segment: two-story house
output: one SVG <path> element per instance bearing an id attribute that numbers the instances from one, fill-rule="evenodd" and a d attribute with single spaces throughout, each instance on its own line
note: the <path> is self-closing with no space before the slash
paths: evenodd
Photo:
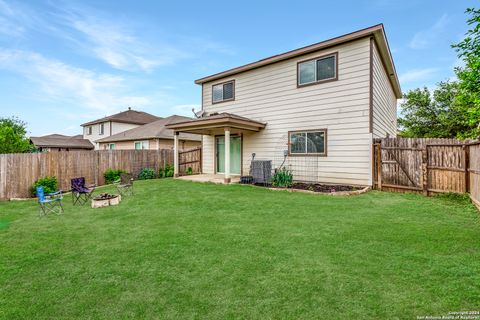
<path id="1" fill-rule="evenodd" d="M 401 97 L 401 90 L 382 24 L 297 49 L 199 79 L 194 82 L 202 86 L 202 118 L 181 122 L 167 126 L 175 131 L 176 141 L 180 132 L 203 134 L 202 169 L 205 174 L 223 174 L 225 182 L 229 182 L 232 175 L 248 175 L 253 153 L 256 159 L 272 160 L 275 169 L 283 165 L 292 170 L 294 179 L 298 180 L 337 184 L 372 185 L 372 143 L 374 138 L 397 135 L 397 99 Z M 178 170 L 178 155 L 174 156 Z"/>
<path id="2" fill-rule="evenodd" d="M 100 145 L 97 140 L 111 136 L 155 121 L 161 119 L 149 113 L 133 110 L 129 107 L 128 110 L 112 115 L 85 123 L 81 125 L 83 128 L 83 138 L 89 140 L 94 144 L 96 150 L 100 149 Z M 116 143 L 112 143 L 108 145 L 108 149 L 116 149 Z"/>

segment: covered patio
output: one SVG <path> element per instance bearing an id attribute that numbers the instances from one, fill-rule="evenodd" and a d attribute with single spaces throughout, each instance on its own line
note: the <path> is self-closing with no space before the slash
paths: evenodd
<path id="1" fill-rule="evenodd" d="M 178 154 L 179 150 L 178 146 L 179 134 L 184 133 L 199 134 L 211 136 L 218 136 L 223 137 L 223 142 L 224 150 L 222 149 L 224 155 L 221 160 L 224 173 L 211 175 L 217 178 L 213 179 L 217 181 L 219 176 L 223 176 L 223 183 L 229 183 L 232 181 L 231 154 L 231 138 L 233 135 L 243 137 L 244 134 L 248 134 L 258 132 L 265 128 L 266 123 L 250 119 L 230 113 L 217 113 L 200 118 L 167 125 L 166 128 L 174 130 L 174 173 L 175 177 L 179 177 L 179 158 Z M 216 157 L 216 154 L 207 154 L 203 153 L 201 157 Z"/>

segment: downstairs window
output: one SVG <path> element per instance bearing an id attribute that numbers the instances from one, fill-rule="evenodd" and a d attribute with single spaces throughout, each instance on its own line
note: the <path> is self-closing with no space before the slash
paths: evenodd
<path id="1" fill-rule="evenodd" d="M 293 131 L 289 131 L 289 155 L 311 155 L 326 156 L 326 139 L 327 133 L 326 129 L 321 129 L 317 130 Z"/>

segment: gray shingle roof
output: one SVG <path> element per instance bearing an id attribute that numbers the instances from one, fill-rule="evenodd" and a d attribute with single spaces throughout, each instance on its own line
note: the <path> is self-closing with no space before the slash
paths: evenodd
<path id="1" fill-rule="evenodd" d="M 145 112 L 133 110 L 129 109 L 129 110 L 112 115 L 82 124 L 81 126 L 87 126 L 99 123 L 111 121 L 117 122 L 137 124 L 140 125 L 146 124 L 157 120 L 161 118 Z"/>
<path id="2" fill-rule="evenodd" d="M 84 149 L 94 149 L 93 145 L 88 139 L 83 139 L 82 135 L 71 136 L 67 136 L 58 134 L 52 134 L 44 136 L 36 137 L 30 137 L 31 142 L 37 147 L 48 147 L 61 148 Z"/>
<path id="3" fill-rule="evenodd" d="M 173 115 L 144 125 L 107 137 L 94 141 L 97 142 L 112 142 L 125 141 L 149 139 L 153 139 L 157 138 L 164 139 L 173 139 L 173 130 L 164 127 L 169 124 L 191 120 L 191 118 L 175 115 Z M 201 136 L 194 134 L 187 134 L 181 133 L 179 138 L 183 140 L 201 141 Z"/>

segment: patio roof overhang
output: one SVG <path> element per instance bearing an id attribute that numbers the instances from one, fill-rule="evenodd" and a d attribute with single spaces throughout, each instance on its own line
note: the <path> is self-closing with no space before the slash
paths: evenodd
<path id="1" fill-rule="evenodd" d="M 176 132 L 181 132 L 198 134 L 209 135 L 223 134 L 226 128 L 233 134 L 248 132 L 257 132 L 266 127 L 266 123 L 261 122 L 236 115 L 228 113 L 220 113 L 201 118 L 187 121 L 179 122 L 167 125 L 166 127 L 175 131 Z"/>

